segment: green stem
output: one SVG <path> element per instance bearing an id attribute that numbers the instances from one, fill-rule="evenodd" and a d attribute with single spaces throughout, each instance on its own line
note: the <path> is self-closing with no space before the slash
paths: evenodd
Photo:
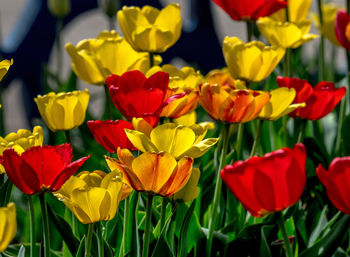
<path id="1" fill-rule="evenodd" d="M 161 232 L 165 224 L 166 216 L 167 199 L 166 197 L 162 197 L 161 206 L 160 224 L 160 230 Z"/>
<path id="2" fill-rule="evenodd" d="M 288 118 L 287 116 L 284 116 L 282 119 L 283 136 L 285 146 L 288 146 L 288 130 L 287 126 Z"/>
<path id="3" fill-rule="evenodd" d="M 34 206 L 32 196 L 28 195 L 27 196 L 29 208 L 30 220 L 30 257 L 34 257 L 36 256 L 35 251 L 36 250 L 35 247 L 36 243 L 35 240 L 35 219 Z"/>
<path id="4" fill-rule="evenodd" d="M 129 211 L 130 205 L 129 198 L 126 198 L 124 201 L 124 214 L 123 235 L 123 248 L 124 252 L 123 256 L 127 256 L 126 255 L 129 251 L 130 250 L 128 246 L 129 246 L 129 232 L 128 228 L 129 220 Z"/>
<path id="5" fill-rule="evenodd" d="M 241 151 L 243 138 L 244 124 L 242 123 L 241 122 L 238 126 L 237 137 L 236 152 L 237 160 L 240 160 L 242 157 L 242 153 L 241 155 L 242 149 Z"/>
<path id="6" fill-rule="evenodd" d="M 69 130 L 64 130 L 65 135 L 66 139 L 66 142 L 71 145 L 72 145 L 72 141 Z"/>
<path id="7" fill-rule="evenodd" d="M 44 194 L 40 194 L 39 197 L 40 201 L 42 218 L 43 228 L 44 247 L 44 256 L 46 257 L 50 257 L 50 239 L 49 224 L 48 219 L 47 204 L 45 200 L 45 196 Z"/>
<path id="8" fill-rule="evenodd" d="M 147 196 L 146 208 L 145 227 L 144 238 L 143 242 L 142 257 L 148 257 L 149 249 L 150 238 L 151 232 L 152 222 L 151 224 L 152 212 L 152 207 L 153 195 L 149 194 Z"/>
<path id="9" fill-rule="evenodd" d="M 301 143 L 303 139 L 306 125 L 307 124 L 307 120 L 302 120 L 300 125 L 299 132 L 297 140 L 297 143 Z"/>
<path id="10" fill-rule="evenodd" d="M 250 42 L 252 40 L 253 32 L 253 27 L 254 23 L 252 21 L 248 20 L 246 21 L 247 37 L 247 42 Z"/>
<path id="11" fill-rule="evenodd" d="M 154 54 L 150 52 L 149 51 L 149 55 L 150 67 L 151 69 L 154 65 Z"/>
<path id="12" fill-rule="evenodd" d="M 114 20 L 116 17 L 115 16 L 111 17 L 109 15 L 107 19 L 108 19 L 109 30 L 114 30 L 115 29 Z"/>
<path id="13" fill-rule="evenodd" d="M 107 104 L 107 109 L 108 119 L 113 119 L 112 108 L 112 102 L 109 94 L 109 90 L 107 85 L 105 83 L 104 88 L 105 92 L 105 96 Z"/>
<path id="14" fill-rule="evenodd" d="M 97 229 L 98 245 L 98 257 L 104 257 L 104 241 L 103 237 L 102 222 L 99 222 L 95 225 L 97 225 Z"/>
<path id="15" fill-rule="evenodd" d="M 5 127 L 4 118 L 3 109 L 4 107 L 2 106 L 2 108 L 0 108 L 0 136 L 4 137 L 5 135 Z M 0 85 L 1 86 L 0 89 L 0 105 L 4 105 L 3 104 L 3 98 L 2 96 L 3 88 L 2 86 L 4 85 Z"/>
<path id="16" fill-rule="evenodd" d="M 291 69 L 291 49 L 286 49 L 286 53 L 284 59 L 284 76 L 286 77 L 290 77 L 292 76 Z"/>
<path id="17" fill-rule="evenodd" d="M 261 130 L 264 120 L 259 120 L 258 125 L 257 131 L 255 137 L 253 145 L 251 152 L 250 157 L 253 157 L 254 156 L 256 152 L 259 139 L 260 138 Z"/>
<path id="18" fill-rule="evenodd" d="M 320 47 L 319 51 L 320 56 L 319 69 L 319 81 L 321 81 L 326 80 L 326 76 L 325 71 L 326 73 L 325 62 L 325 48 L 324 37 L 321 33 L 320 43 Z M 323 24 L 323 19 L 322 4 L 322 0 L 318 0 L 318 10 L 320 26 L 321 28 Z"/>
<path id="19" fill-rule="evenodd" d="M 57 57 L 57 76 L 59 80 L 61 79 L 62 63 L 62 54 L 61 33 L 63 26 L 63 20 L 60 18 L 58 18 L 56 22 L 56 39 Z"/>
<path id="20" fill-rule="evenodd" d="M 85 257 L 90 257 L 91 255 L 92 238 L 94 230 L 94 223 L 92 223 L 88 225 L 88 230 L 86 238 L 85 251 Z"/>
<path id="21" fill-rule="evenodd" d="M 283 216 L 283 215 L 280 211 L 278 221 L 280 228 L 284 241 L 285 251 L 286 257 L 293 257 L 293 252 L 289 239 L 286 228 L 285 223 Z"/>
<path id="22" fill-rule="evenodd" d="M 212 245 L 214 228 L 215 228 L 217 219 L 218 211 L 218 206 L 220 201 L 221 193 L 222 181 L 220 176 L 220 172 L 223 167 L 225 166 L 226 160 L 226 155 L 228 147 L 228 133 L 230 124 L 223 124 L 221 135 L 222 144 L 222 148 L 221 153 L 219 165 L 217 172 L 216 182 L 214 196 L 213 204 L 211 208 L 211 215 L 209 220 L 208 235 L 206 247 L 206 256 L 211 256 Z"/>

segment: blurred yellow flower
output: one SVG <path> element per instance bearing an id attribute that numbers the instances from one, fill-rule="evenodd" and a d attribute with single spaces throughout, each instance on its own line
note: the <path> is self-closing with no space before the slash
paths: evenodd
<path id="1" fill-rule="evenodd" d="M 193 167 L 191 176 L 186 185 L 179 191 L 171 196 L 170 199 L 175 201 L 184 202 L 184 203 L 193 200 L 199 196 L 200 192 L 200 188 L 198 187 L 198 183 L 200 176 L 200 171 L 198 168 L 194 168 Z"/>
<path id="2" fill-rule="evenodd" d="M 233 78 L 238 79 L 242 79 L 247 81 L 258 82 L 263 80 L 269 76 L 285 54 L 285 49 L 278 47 L 273 47 L 267 46 L 263 43 L 258 41 L 253 41 L 246 44 L 236 37 L 225 37 L 223 44 L 223 52 L 226 63 L 231 74 Z"/>
<path id="3" fill-rule="evenodd" d="M 303 21 L 307 18 L 311 4 L 312 0 L 289 0 L 288 3 L 288 17 L 290 22 L 297 23 Z M 281 9 L 270 16 L 272 18 L 279 21 L 284 22 L 286 21 L 286 11 L 285 9 Z"/>
<path id="4" fill-rule="evenodd" d="M 124 6 L 122 10 L 118 11 L 117 15 L 120 26 L 126 39 L 135 50 L 156 53 L 161 53 L 165 51 L 170 47 L 176 43 L 180 36 L 181 32 L 182 22 L 180 14 L 180 6 L 177 4 L 170 4 L 161 10 L 159 10 L 150 6 L 145 6 L 141 9 L 138 7 L 128 7 Z"/>
<path id="5" fill-rule="evenodd" d="M 37 105 L 42 118 L 51 131 L 68 130 L 75 128 L 81 125 L 85 119 L 85 116 L 90 96 L 89 92 L 86 88 L 84 91 L 80 91 L 64 92 L 58 94 L 51 92 L 43 96 L 39 95 L 34 99 Z"/>
<path id="6" fill-rule="evenodd" d="M 1 207 L 0 210 L 0 252 L 3 252 L 7 247 L 13 238 L 15 237 L 17 229 L 16 211 L 16 207 L 14 203 L 10 203 L 5 207 Z"/>
<path id="7" fill-rule="evenodd" d="M 123 190 L 122 174 L 119 170 L 114 170 L 108 174 L 102 171 L 97 170 L 91 173 L 84 171 L 66 181 L 63 185 L 54 195 L 68 207 L 81 223 L 86 224 L 93 223 L 104 220 L 110 220 L 114 218 L 122 196 Z"/>
<path id="8" fill-rule="evenodd" d="M 273 46 L 285 48 L 296 48 L 303 44 L 312 40 L 318 37 L 318 35 L 310 34 L 308 33 L 310 29 L 311 25 L 311 21 L 307 20 L 302 21 L 297 23 L 285 22 L 280 22 L 268 17 L 258 18 L 257 25 L 259 30 L 269 42 Z"/>
<path id="9" fill-rule="evenodd" d="M 311 13 L 311 18 L 313 22 L 316 26 L 322 35 L 326 38 L 333 44 L 337 46 L 341 46 L 337 39 L 335 32 L 335 21 L 337 14 L 338 10 L 345 9 L 330 3 L 323 3 L 322 6 L 323 20 L 323 24 L 321 27 L 318 14 L 314 13 Z"/>
<path id="10" fill-rule="evenodd" d="M 193 158 L 197 158 L 205 154 L 218 140 L 217 138 L 210 138 L 203 140 L 208 130 L 207 124 L 196 124 L 190 127 L 187 127 L 173 123 L 165 123 L 154 128 L 151 132 L 149 137 L 142 132 L 135 130 L 125 130 L 128 138 L 134 146 L 143 152 L 161 152 L 163 151 L 171 154 L 174 158 L 179 159 L 184 156 L 188 156 Z"/>
<path id="11" fill-rule="evenodd" d="M 132 70 L 139 70 L 144 73 L 149 69 L 150 65 L 149 55 L 146 53 L 140 53 L 135 51 L 124 38 L 119 36 L 116 31 L 104 31 L 95 39 L 86 39 L 79 42 L 75 48 L 71 43 L 67 43 L 65 47 L 72 60 L 72 68 L 77 76 L 88 84 L 99 85 L 105 85 L 105 79 L 111 74 L 122 75 L 124 72 Z M 161 62 L 161 56 L 155 56 L 155 62 L 156 64 Z"/>
<path id="12" fill-rule="evenodd" d="M 271 120 L 276 120 L 288 114 L 296 109 L 296 108 L 305 106 L 305 103 L 296 104 L 292 104 L 296 96 L 296 92 L 295 89 L 291 88 L 282 87 L 282 88 L 275 89 L 270 92 L 270 98 L 269 102 L 265 105 L 260 113 L 259 112 L 258 118 L 262 119 Z"/>
<path id="13" fill-rule="evenodd" d="M 117 152 L 119 160 L 109 157 L 105 157 L 108 165 L 111 170 L 120 170 L 123 174 L 123 182 L 131 186 L 135 190 L 142 191 L 167 197 L 175 193 L 184 187 L 191 176 L 193 159 L 189 157 L 183 157 L 177 162 L 173 156 L 166 152 L 155 153 L 147 152 L 142 154 L 135 158 L 129 150 L 118 148 Z"/>
<path id="14" fill-rule="evenodd" d="M 0 81 L 1 81 L 8 71 L 10 67 L 13 63 L 13 59 L 9 60 L 5 59 L 0 62 Z"/>

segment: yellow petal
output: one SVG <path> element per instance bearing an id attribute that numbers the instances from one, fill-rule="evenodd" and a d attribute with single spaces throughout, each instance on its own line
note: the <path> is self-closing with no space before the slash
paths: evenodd
<path id="1" fill-rule="evenodd" d="M 197 143 L 197 144 L 190 146 L 192 147 L 189 149 L 184 153 L 180 156 L 188 156 L 193 158 L 197 158 L 202 156 L 203 155 L 214 145 L 218 142 L 219 138 L 209 138 L 207 139 L 206 139 Z"/>
<path id="2" fill-rule="evenodd" d="M 0 81 L 1 81 L 8 71 L 10 67 L 13 63 L 13 59 L 9 60 L 5 59 L 0 62 Z"/>
<path id="3" fill-rule="evenodd" d="M 142 118 L 133 118 L 132 121 L 133 127 L 136 128 L 134 129 L 143 133 L 147 136 L 149 137 L 151 132 L 153 128 L 149 123 Z"/>
<path id="4" fill-rule="evenodd" d="M 173 200 L 177 200 L 183 202 L 187 202 L 192 200 L 198 197 L 200 192 L 200 188 L 197 186 L 199 181 L 200 175 L 200 170 L 197 168 L 193 168 L 192 171 L 191 176 L 186 185 L 179 191 L 175 193 L 172 197 Z"/>
<path id="5" fill-rule="evenodd" d="M 0 252 L 3 252 L 7 247 L 16 234 L 17 228 L 16 211 L 16 207 L 14 203 L 10 203 L 5 207 L 1 207 L 0 210 Z"/>
<path id="6" fill-rule="evenodd" d="M 131 130 L 125 129 L 126 134 L 131 143 L 138 149 L 143 152 L 158 152 L 159 149 L 157 147 L 144 133 L 134 130 Z"/>
<path id="7" fill-rule="evenodd" d="M 179 125 L 190 126 L 195 124 L 196 122 L 196 112 L 194 111 L 192 111 L 178 118 L 172 120 L 176 123 L 175 124 Z"/>

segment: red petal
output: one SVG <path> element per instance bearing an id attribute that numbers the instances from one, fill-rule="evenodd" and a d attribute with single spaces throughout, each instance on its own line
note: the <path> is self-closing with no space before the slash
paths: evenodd
<path id="1" fill-rule="evenodd" d="M 129 71 L 124 73 L 120 78 L 119 85 L 120 89 L 125 93 L 123 94 L 127 94 L 131 91 L 133 91 L 138 89 L 142 89 L 145 87 L 146 79 L 145 75 L 139 71 L 137 70 L 133 70 L 135 71 Z"/>
<path id="2" fill-rule="evenodd" d="M 111 86 L 115 86 L 119 85 L 120 77 L 120 76 L 114 74 L 110 75 L 109 77 L 107 77 L 105 81 L 107 86 L 108 86 L 108 88 Z"/>
<path id="3" fill-rule="evenodd" d="M 149 77 L 145 83 L 144 88 L 146 89 L 157 88 L 163 91 L 164 95 L 165 95 L 168 88 L 169 80 L 169 74 L 164 72 L 159 71 L 159 72 L 156 73 Z"/>
<path id="4" fill-rule="evenodd" d="M 256 20 L 260 18 L 261 17 L 269 16 L 275 12 L 288 6 L 288 2 L 284 1 L 274 0 L 269 0 L 271 1 L 266 1 L 261 5 L 259 7 L 252 15 L 252 20 Z"/>
<path id="5" fill-rule="evenodd" d="M 349 51 L 350 51 L 350 42 L 347 38 L 345 34 L 347 25 L 350 23 L 350 16 L 343 10 L 339 10 L 336 17 L 335 22 L 335 33 L 337 38 L 339 42 L 343 47 Z"/>

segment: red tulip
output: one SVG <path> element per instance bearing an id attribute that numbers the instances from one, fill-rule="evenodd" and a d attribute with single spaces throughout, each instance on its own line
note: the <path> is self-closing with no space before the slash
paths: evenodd
<path id="1" fill-rule="evenodd" d="M 283 8 L 286 8 L 288 4 L 287 1 L 277 0 L 213 0 L 216 4 L 220 6 L 224 11 L 230 15 L 232 19 L 237 20 L 256 20 L 261 17 L 269 16 L 275 12 Z"/>
<path id="2" fill-rule="evenodd" d="M 122 120 L 118 120 L 114 121 L 110 120 L 104 121 L 97 120 L 95 121 L 88 121 L 87 124 L 90 130 L 97 142 L 105 148 L 108 152 L 112 153 L 116 153 L 118 148 L 125 148 L 131 150 L 137 150 L 132 144 L 127 137 L 124 129 L 134 129 L 132 124 L 130 122 Z"/>
<path id="3" fill-rule="evenodd" d="M 83 164 L 90 156 L 84 157 L 71 163 L 72 157 L 72 147 L 68 144 L 63 144 L 58 146 L 38 146 L 29 148 L 20 155 L 12 148 L 5 150 L 0 158 L 0 162 L 4 167 L 10 181 L 26 194 L 40 194 L 49 191 L 57 191 Z"/>
<path id="4" fill-rule="evenodd" d="M 231 165 L 227 165 L 221 172 L 221 177 L 224 182 L 247 210 L 255 217 L 260 217 L 273 212 L 280 211 L 296 203 L 302 194 L 306 181 L 306 172 L 305 168 L 306 160 L 306 154 L 305 147 L 301 144 L 296 144 L 293 149 L 288 148 L 284 148 L 267 154 L 262 157 L 253 157 L 245 161 L 238 161 Z"/>
<path id="5" fill-rule="evenodd" d="M 298 108 L 294 111 L 289 114 L 289 116 L 294 117 L 299 117 L 304 119 L 315 120 L 321 119 L 330 113 L 342 99 L 346 93 L 346 88 L 342 87 L 337 89 L 332 82 L 321 82 L 314 87 L 311 86 L 307 81 L 295 78 L 283 77 L 277 77 L 277 82 L 279 87 L 295 88 L 296 92 L 296 97 L 293 103 L 301 103 L 305 102 L 306 106 Z"/>
<path id="6" fill-rule="evenodd" d="M 174 95 L 167 99 L 165 99 L 169 82 L 169 77 L 168 73 L 158 72 L 148 78 L 139 71 L 138 70 L 125 72 L 122 76 L 111 75 L 106 79 L 106 83 L 109 88 L 110 95 L 114 104 L 119 111 L 124 115 L 126 119 L 130 120 L 134 117 L 139 118 L 144 118 L 151 126 L 155 127 L 158 123 L 160 114 L 163 108 L 172 101 L 183 96 L 183 94 Z"/>
<path id="7" fill-rule="evenodd" d="M 349 15 L 343 10 L 339 10 L 336 17 L 335 22 L 335 33 L 337 38 L 339 42 L 346 50 L 350 51 L 350 15 Z"/>
<path id="8" fill-rule="evenodd" d="M 316 174 L 321 182 L 325 187 L 329 198 L 336 208 L 345 213 L 350 215 L 350 157 L 344 157 L 342 158 L 335 158 L 330 165 L 328 171 L 324 169 L 322 165 L 317 166 Z"/>

